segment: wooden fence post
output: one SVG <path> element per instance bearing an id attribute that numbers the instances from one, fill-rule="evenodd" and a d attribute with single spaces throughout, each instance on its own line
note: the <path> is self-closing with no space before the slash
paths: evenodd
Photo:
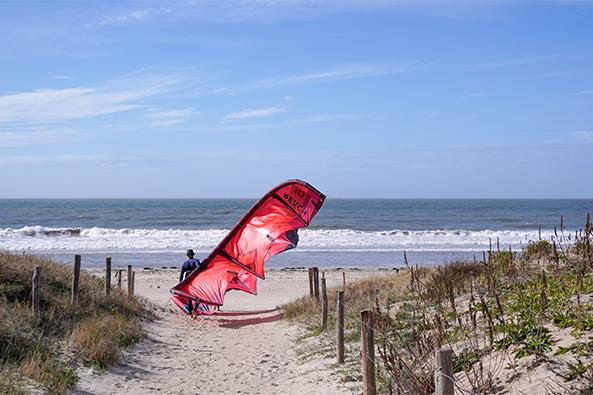
<path id="1" fill-rule="evenodd" d="M 313 268 L 309 268 L 308 271 L 309 279 L 309 283 L 310 297 L 313 297 L 314 295 L 313 276 Z"/>
<path id="2" fill-rule="evenodd" d="M 105 290 L 107 295 L 111 294 L 110 293 L 111 285 L 111 257 L 107 257 L 105 262 L 106 266 L 105 273 Z"/>
<path id="3" fill-rule="evenodd" d="M 79 283 L 81 263 L 81 255 L 75 255 L 75 259 L 74 263 L 73 272 L 71 292 L 71 304 L 78 305 L 80 300 L 80 294 Z"/>
<path id="4" fill-rule="evenodd" d="M 323 276 L 321 280 L 321 286 L 322 308 L 322 331 L 326 331 L 327 329 L 328 313 L 328 301 L 325 276 L 323 274 Z"/>
<path id="5" fill-rule="evenodd" d="M 35 266 L 32 278 L 32 312 L 35 319 L 39 321 L 41 313 L 40 302 L 40 288 L 41 270 L 41 266 Z"/>
<path id="6" fill-rule="evenodd" d="M 313 267 L 313 271 L 314 289 L 314 294 L 315 298 L 319 301 L 320 296 L 319 281 L 319 272 L 317 267 Z"/>
<path id="7" fill-rule="evenodd" d="M 336 327 L 336 336 L 337 358 L 337 363 L 344 363 L 344 291 L 342 290 L 338 291 L 337 298 L 337 304 L 336 308 L 337 312 Z"/>
<path id="8" fill-rule="evenodd" d="M 132 265 L 128 265 L 127 268 L 127 280 L 128 292 L 128 296 L 132 296 L 133 294 L 133 280 L 132 275 L 133 277 Z"/>
<path id="9" fill-rule="evenodd" d="M 376 395 L 375 366 L 374 338 L 373 323 L 372 310 L 363 310 L 361 313 L 361 349 L 362 363 L 363 385 L 363 395 Z"/>
<path id="10" fill-rule="evenodd" d="M 122 279 L 123 271 L 122 269 L 118 269 L 117 280 L 117 285 L 121 290 L 122 284 Z"/>
<path id="11" fill-rule="evenodd" d="M 448 348 L 440 348 L 435 350 L 436 367 L 435 370 L 435 395 L 454 395 L 454 382 L 452 381 L 453 375 L 452 363 L 453 353 L 452 349 Z"/>
<path id="12" fill-rule="evenodd" d="M 342 272 L 343 281 L 343 285 L 342 289 L 345 290 L 346 286 L 346 273 L 344 272 Z"/>
<path id="13" fill-rule="evenodd" d="M 134 296 L 135 292 L 135 271 L 132 271 L 131 276 L 131 291 L 130 295 L 133 296 Z"/>

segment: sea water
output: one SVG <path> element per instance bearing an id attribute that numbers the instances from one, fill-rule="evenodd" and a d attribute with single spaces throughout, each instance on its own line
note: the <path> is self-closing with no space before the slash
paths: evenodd
<path id="1" fill-rule="evenodd" d="M 541 238 L 550 238 L 562 215 L 568 233 L 584 226 L 586 211 L 593 211 L 593 200 L 527 200 L 409 199 L 333 199 L 329 198 L 309 227 L 299 231 L 300 239 L 297 249 L 283 253 L 271 259 L 267 267 L 295 267 L 316 265 L 323 267 L 398 267 L 403 265 L 403 251 L 407 252 L 411 264 L 438 264 L 455 259 L 479 257 L 498 239 L 501 247 L 519 249 L 530 240 Z M 82 254 L 84 267 L 102 266 L 105 257 L 111 256 L 117 268 L 129 264 L 148 267 L 179 266 L 187 249 L 193 248 L 199 258 L 205 258 L 256 200 L 247 199 L 52 199 L 48 200 L 0 200 L 0 249 L 51 256 L 63 262 L 71 262 L 74 254 Z"/>

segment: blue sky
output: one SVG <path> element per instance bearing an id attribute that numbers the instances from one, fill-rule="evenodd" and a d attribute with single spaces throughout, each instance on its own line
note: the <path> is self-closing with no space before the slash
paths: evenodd
<path id="1" fill-rule="evenodd" d="M 331 197 L 364 197 L 593 198 L 593 2 L 577 1 L 403 1 L 223 0 L 219 1 L 131 2 L 0 2 L 0 197 L 257 197 L 282 180 L 297 178 L 307 180 Z"/>

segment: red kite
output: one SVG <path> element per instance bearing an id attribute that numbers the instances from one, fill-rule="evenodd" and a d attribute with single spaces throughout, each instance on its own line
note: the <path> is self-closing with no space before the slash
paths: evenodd
<path id="1" fill-rule="evenodd" d="M 276 254 L 296 247 L 298 243 L 298 228 L 307 227 L 324 202 L 325 196 L 306 182 L 298 180 L 290 180 L 272 189 L 253 206 L 203 262 L 203 268 L 194 270 L 180 283 L 171 289 L 171 298 L 184 312 L 197 315 L 212 314 L 215 306 L 222 306 L 226 292 L 235 289 L 253 294 L 257 294 L 257 278 L 265 279 L 264 263 Z"/>

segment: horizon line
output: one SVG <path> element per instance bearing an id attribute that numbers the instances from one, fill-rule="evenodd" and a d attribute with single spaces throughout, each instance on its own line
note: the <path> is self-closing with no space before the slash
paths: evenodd
<path id="1" fill-rule="evenodd" d="M 593 197 L 330 197 L 326 196 L 326 200 L 417 200 L 593 200 Z M 261 197 L 0 197 L 0 200 L 232 200 L 257 200 Z"/>

